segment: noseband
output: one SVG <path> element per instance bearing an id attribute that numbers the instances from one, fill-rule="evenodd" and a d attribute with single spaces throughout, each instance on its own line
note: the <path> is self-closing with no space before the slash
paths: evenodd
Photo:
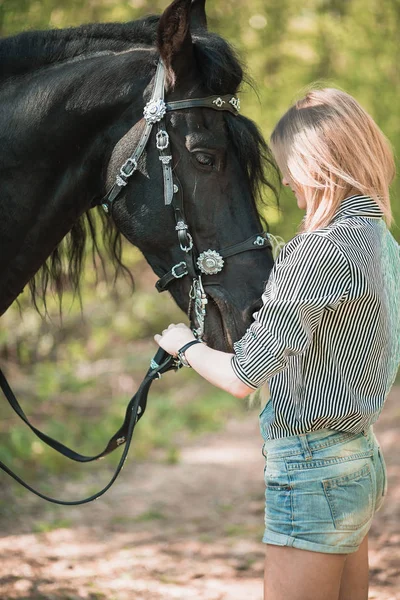
<path id="1" fill-rule="evenodd" d="M 185 218 L 183 202 L 183 190 L 178 178 L 172 171 L 172 159 L 169 136 L 166 130 L 165 114 L 169 112 L 182 109 L 204 107 L 219 111 L 227 111 L 237 117 L 240 109 L 240 100 L 233 95 L 213 96 L 168 102 L 164 102 L 165 84 L 165 68 L 160 58 L 157 68 L 152 96 L 143 111 L 145 126 L 137 146 L 131 155 L 120 168 L 113 185 L 101 202 L 106 213 L 111 214 L 114 201 L 127 185 L 129 179 L 137 169 L 139 160 L 148 142 L 154 127 L 157 123 L 156 143 L 162 168 L 164 189 L 164 202 L 166 206 L 171 205 L 174 211 L 178 241 L 185 258 L 175 265 L 156 282 L 156 287 L 159 292 L 165 291 L 172 282 L 187 275 L 193 279 L 189 295 L 188 317 L 190 322 L 193 309 L 197 326 L 194 330 L 195 336 L 201 339 L 204 333 L 207 299 L 201 274 L 214 275 L 220 272 L 224 266 L 224 259 L 245 251 L 272 248 L 267 232 L 258 233 L 244 241 L 217 251 L 209 249 L 199 253 L 195 247 Z"/>

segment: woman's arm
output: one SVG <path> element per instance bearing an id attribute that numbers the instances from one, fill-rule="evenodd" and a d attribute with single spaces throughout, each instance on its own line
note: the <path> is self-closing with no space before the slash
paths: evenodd
<path id="1" fill-rule="evenodd" d="M 287 367 L 290 357 L 304 354 L 310 345 L 315 331 L 322 319 L 326 309 L 336 310 L 347 297 L 351 286 L 351 274 L 347 259 L 331 240 L 322 235 L 312 233 L 298 236 L 284 247 L 274 266 L 262 297 L 263 305 L 253 316 L 253 321 L 241 339 L 233 343 L 234 354 L 217 351 L 203 345 L 196 344 L 187 349 L 187 361 L 202 376 L 213 384 L 240 398 L 244 397 Z M 171 354 L 175 355 L 182 346 L 196 338 L 185 324 L 172 325 L 160 335 L 155 336 L 155 341 Z"/>
<path id="2" fill-rule="evenodd" d="M 234 355 L 209 348 L 205 343 L 194 344 L 186 350 L 185 357 L 193 369 L 198 372 L 201 376 L 214 385 L 239 398 L 243 398 L 256 389 L 248 386 L 236 376 L 231 365 L 231 360 Z M 159 345 L 172 355 L 176 355 L 179 349 L 188 342 L 195 339 L 191 330 L 185 324 L 181 323 L 176 325 L 172 323 L 167 329 L 162 332 L 162 335 L 157 334 L 153 337 Z"/>

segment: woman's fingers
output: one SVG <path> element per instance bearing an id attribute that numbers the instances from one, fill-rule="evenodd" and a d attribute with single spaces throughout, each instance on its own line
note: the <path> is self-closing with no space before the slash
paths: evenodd
<path id="1" fill-rule="evenodd" d="M 193 333 L 187 325 L 183 323 L 176 324 L 172 323 L 166 329 L 162 330 L 162 334 L 154 334 L 154 341 L 160 346 L 170 353 L 175 355 L 180 347 L 190 340 L 194 338 Z"/>

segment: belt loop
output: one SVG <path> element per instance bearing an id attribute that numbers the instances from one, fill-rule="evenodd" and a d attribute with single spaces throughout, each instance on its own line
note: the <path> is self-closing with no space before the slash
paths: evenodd
<path id="1" fill-rule="evenodd" d="M 362 432 L 365 437 L 368 437 L 370 430 L 372 430 L 372 426 L 368 426 L 367 428 L 364 428 Z"/>
<path id="2" fill-rule="evenodd" d="M 298 436 L 301 444 L 304 455 L 305 460 L 309 460 L 313 458 L 312 451 L 310 447 L 309 446 L 307 438 L 307 434 L 299 434 Z"/>

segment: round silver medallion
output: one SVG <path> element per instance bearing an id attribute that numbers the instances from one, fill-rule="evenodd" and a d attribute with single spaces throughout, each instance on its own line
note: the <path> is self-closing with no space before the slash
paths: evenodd
<path id="1" fill-rule="evenodd" d="M 217 251 L 213 250 L 207 250 L 200 254 L 197 260 L 197 264 L 202 273 L 210 275 L 215 274 L 221 271 L 224 265 L 224 261 L 221 255 Z"/>
<path id="2" fill-rule="evenodd" d="M 149 101 L 144 108 L 143 114 L 145 119 L 147 123 L 151 123 L 152 124 L 160 121 L 164 116 L 166 112 L 166 105 L 163 99 L 160 98 L 156 100 Z"/>

